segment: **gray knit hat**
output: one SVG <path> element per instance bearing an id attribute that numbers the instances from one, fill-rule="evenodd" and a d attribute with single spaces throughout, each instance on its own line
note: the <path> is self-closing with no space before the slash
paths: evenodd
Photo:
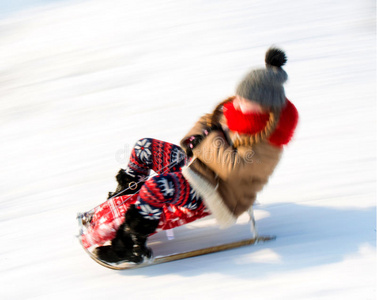
<path id="1" fill-rule="evenodd" d="M 287 73 L 281 67 L 286 63 L 287 59 L 285 54 L 282 50 L 275 48 L 270 48 L 266 53 L 265 60 L 266 68 L 258 69 L 253 70 L 247 74 L 237 87 L 236 94 L 244 98 L 257 102 L 262 106 L 271 109 L 280 109 L 285 105 L 286 99 L 283 84 L 287 81 L 288 77 Z"/>

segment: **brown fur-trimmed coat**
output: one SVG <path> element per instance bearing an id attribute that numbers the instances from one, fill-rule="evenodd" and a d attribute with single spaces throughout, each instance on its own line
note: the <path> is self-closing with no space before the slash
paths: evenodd
<path id="1" fill-rule="evenodd" d="M 224 131 L 214 130 L 197 146 L 193 150 L 193 158 L 190 164 L 183 169 L 183 174 L 190 184 L 201 196 L 205 204 L 222 228 L 228 227 L 234 224 L 239 216 L 250 208 L 256 200 L 257 193 L 262 190 L 280 160 L 282 152 L 282 147 L 277 147 L 271 144 L 266 138 L 272 132 L 267 132 L 267 135 L 256 141 L 247 136 L 230 131 L 227 126 L 225 117 L 217 111 L 219 123 Z M 213 115 L 205 115 L 200 119 L 181 141 L 182 147 L 186 147 L 185 142 L 190 136 L 202 134 L 204 129 L 208 128 L 209 120 Z M 278 121 L 277 119 L 272 124 L 271 131 L 273 131 Z"/>

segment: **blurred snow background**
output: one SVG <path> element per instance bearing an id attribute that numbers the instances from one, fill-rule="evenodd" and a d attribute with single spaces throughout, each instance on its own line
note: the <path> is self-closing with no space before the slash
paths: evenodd
<path id="1" fill-rule="evenodd" d="M 84 1 L 3 1 L 0 5 L 0 134 L 1 141 L 0 206 L 1 245 L 0 256 L 0 299 L 109 299 L 113 297 L 169 299 L 244 299 L 376 299 L 376 53 L 375 0 L 315 1 L 229 1 L 150 1 L 100 0 Z M 177 143 L 201 114 L 211 111 L 217 102 L 233 94 L 236 85 L 248 70 L 264 65 L 264 53 L 273 44 L 286 50 L 288 62 L 285 68 L 290 78 L 286 88 L 287 97 L 299 108 L 300 121 L 296 136 L 267 187 L 260 196 L 256 212 L 261 233 L 278 235 L 277 241 L 255 246 L 133 271 L 118 272 L 105 269 L 91 261 L 81 249 L 76 238 L 76 212 L 88 210 L 105 200 L 107 192 L 115 188 L 114 175 L 126 162 L 134 142 L 141 137 L 151 137 Z"/>

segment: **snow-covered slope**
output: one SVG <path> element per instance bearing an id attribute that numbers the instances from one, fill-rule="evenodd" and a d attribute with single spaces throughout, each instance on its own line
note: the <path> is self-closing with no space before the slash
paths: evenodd
<path id="1" fill-rule="evenodd" d="M 1 246 L 0 263 L 0 299 L 194 299 L 376 299 L 376 178 L 375 1 L 354 1 L 291 0 L 285 1 L 154 1 L 94 0 L 65 2 L 18 13 L 0 20 L 0 135 L 1 142 L 0 205 Z M 272 43 L 285 49 L 289 59 L 285 69 L 291 77 L 285 89 L 289 98 L 297 106 L 301 118 L 295 139 L 284 154 L 283 160 L 264 192 L 260 195 L 256 213 L 260 233 L 277 235 L 277 241 L 259 245 L 132 271 L 118 272 L 103 268 L 89 259 L 77 242 L 76 212 L 88 210 L 105 200 L 107 192 L 115 188 L 114 176 L 120 167 L 124 167 L 133 144 L 140 137 L 153 137 L 177 143 L 199 116 L 211 110 L 217 102 L 234 93 L 235 85 L 250 68 L 263 65 L 264 52 Z M 193 237 L 197 234 L 198 241 L 212 238 L 197 225 L 192 225 Z"/>

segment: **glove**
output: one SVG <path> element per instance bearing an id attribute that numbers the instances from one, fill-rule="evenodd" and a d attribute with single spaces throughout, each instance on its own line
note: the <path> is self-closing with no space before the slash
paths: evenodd
<path id="1" fill-rule="evenodd" d="M 192 157 L 193 156 L 193 152 L 192 152 L 195 147 L 200 144 L 200 143 L 204 138 L 204 136 L 202 135 L 194 135 L 185 140 L 184 145 L 185 143 L 185 147 L 186 146 L 184 150 L 185 150 L 188 157 Z"/>
<path id="2" fill-rule="evenodd" d="M 201 135 L 194 135 L 185 140 L 184 144 L 186 145 L 185 150 L 188 157 L 192 157 L 193 155 L 193 149 L 199 145 L 212 131 L 217 130 L 222 130 L 221 126 L 219 125 L 213 125 L 213 126 L 203 129 L 203 134 Z"/>

